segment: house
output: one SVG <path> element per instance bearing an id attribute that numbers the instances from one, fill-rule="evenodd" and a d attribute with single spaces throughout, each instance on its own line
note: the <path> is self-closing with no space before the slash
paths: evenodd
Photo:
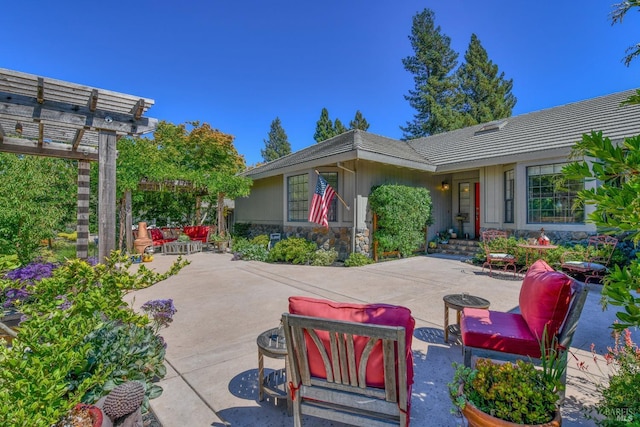
<path id="1" fill-rule="evenodd" d="M 640 133 L 640 105 L 621 106 L 622 102 L 636 91 L 630 90 L 417 139 L 406 142 L 358 130 L 352 130 L 242 173 L 254 180 L 250 196 L 235 200 L 235 222 L 250 224 L 253 235 L 278 232 L 307 238 L 326 248 L 335 247 L 342 260 L 351 252 L 371 253 L 373 216 L 366 203 L 372 187 L 383 184 L 396 184 L 427 187 L 432 197 L 434 224 L 428 228 L 428 240 L 438 232 L 454 227 L 459 235 L 477 239 L 482 229 L 495 228 L 509 230 L 511 234 L 524 237 L 537 236 L 542 228 L 553 238 L 562 241 L 577 241 L 596 231 L 593 224 L 585 223 L 585 215 L 590 211 L 572 211 L 572 204 L 579 190 L 596 184 L 587 182 L 571 182 L 562 190 L 555 188 L 553 181 L 569 158 L 572 146 L 586 133 L 601 131 L 615 142 Z M 307 222 L 307 216 L 316 183 L 317 170 L 340 195 L 347 206 L 334 198 L 329 214 L 329 229 Z"/>

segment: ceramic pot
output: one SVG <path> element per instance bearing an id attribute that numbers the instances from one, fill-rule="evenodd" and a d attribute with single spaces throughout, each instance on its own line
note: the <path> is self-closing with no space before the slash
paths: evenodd
<path id="1" fill-rule="evenodd" d="M 137 237 L 134 241 L 134 247 L 136 252 L 142 255 L 147 247 L 152 246 L 153 242 L 149 235 L 148 236 L 147 226 L 146 222 L 139 222 L 138 226 L 138 230 Z"/>
<path id="2" fill-rule="evenodd" d="M 479 410 L 471 402 L 466 402 L 464 409 L 461 410 L 463 416 L 467 419 L 469 427 L 486 427 L 490 426 L 495 427 L 521 427 L 526 426 L 523 424 L 514 423 L 496 418 Z M 528 427 L 560 427 L 562 423 L 561 414 L 559 410 L 557 410 L 553 419 L 547 423 L 534 425 L 525 425 Z"/>
<path id="3" fill-rule="evenodd" d="M 84 413 L 88 414 L 88 418 L 90 419 L 91 425 L 90 427 L 101 427 L 103 423 L 103 414 L 100 408 L 97 407 L 97 406 L 79 403 L 75 406 L 74 411 L 78 413 L 84 412 Z"/>

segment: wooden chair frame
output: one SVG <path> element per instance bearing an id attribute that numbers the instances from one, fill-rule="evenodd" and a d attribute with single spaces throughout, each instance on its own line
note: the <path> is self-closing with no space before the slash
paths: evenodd
<path id="1" fill-rule="evenodd" d="M 508 253 L 506 245 L 508 235 L 506 231 L 498 230 L 487 230 L 482 233 L 482 240 L 481 244 L 485 253 L 486 259 L 482 266 L 483 271 L 485 267 L 489 268 L 489 276 L 492 277 L 493 268 L 494 266 L 499 267 L 506 272 L 511 268 L 515 277 L 517 273 L 517 257 L 513 254 Z M 501 239 L 505 241 L 504 250 L 496 251 L 495 242 Z"/>
<path id="2" fill-rule="evenodd" d="M 294 427 L 302 427 L 302 415 L 308 415 L 364 427 L 393 426 L 407 426 L 409 397 L 407 387 L 405 328 L 401 327 L 368 324 L 289 314 L 285 313 L 282 318 L 288 351 L 288 380 L 293 405 Z M 385 387 L 373 387 L 366 384 L 367 364 L 374 348 L 379 342 L 382 346 Z M 319 351 L 327 374 L 325 378 L 311 376 L 307 345 L 310 341 Z M 366 337 L 367 342 L 361 357 L 357 360 L 354 348 L 354 337 Z M 319 330 L 329 332 L 330 344 L 327 349 L 318 335 Z"/>
<path id="3" fill-rule="evenodd" d="M 583 274 L 585 284 L 594 279 L 600 280 L 606 275 L 611 258 L 619 240 L 607 235 L 589 236 L 587 248 L 587 259 L 584 259 L 583 253 L 570 250 L 562 254 L 561 261 L 561 269 L 568 274 L 572 275 Z"/>

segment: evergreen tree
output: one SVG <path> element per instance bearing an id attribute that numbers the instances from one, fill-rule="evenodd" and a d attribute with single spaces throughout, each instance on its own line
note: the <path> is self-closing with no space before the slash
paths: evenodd
<path id="1" fill-rule="evenodd" d="M 434 12 L 429 9 L 425 9 L 413 17 L 412 32 L 409 39 L 416 55 L 407 57 L 402 60 L 405 69 L 414 75 L 415 89 L 409 91 L 405 98 L 416 111 L 413 121 L 407 123 L 406 127 L 401 127 L 403 134 L 403 139 L 409 139 L 421 137 L 461 127 L 462 119 L 457 109 L 459 100 L 456 94 L 456 85 L 452 71 L 457 65 L 458 54 L 450 48 L 450 38 L 442 33 L 440 27 L 434 24 Z"/>
<path id="2" fill-rule="evenodd" d="M 329 116 L 328 110 L 326 108 L 322 108 L 320 119 L 317 122 L 316 126 L 316 130 L 314 134 L 314 138 L 318 143 L 326 140 L 336 135 L 334 126 Z"/>
<path id="3" fill-rule="evenodd" d="M 271 161 L 291 153 L 291 146 L 285 131 L 282 126 L 279 117 L 276 117 L 272 122 L 268 135 L 268 139 L 264 141 L 265 145 L 265 149 L 260 151 L 265 162 Z"/>
<path id="4" fill-rule="evenodd" d="M 347 131 L 348 130 L 343 124 L 338 117 L 335 121 L 334 124 L 334 133 L 335 135 L 339 135 Z"/>
<path id="5" fill-rule="evenodd" d="M 456 74 L 459 82 L 459 88 L 462 102 L 461 111 L 464 116 L 464 127 L 480 123 L 484 123 L 511 116 L 512 110 L 516 103 L 516 98 L 511 92 L 513 85 L 513 80 L 504 80 L 504 71 L 498 75 L 498 66 L 491 61 L 477 36 L 472 34 L 470 43 L 465 54 L 465 62 L 461 65 Z"/>
<path id="6" fill-rule="evenodd" d="M 350 129 L 359 129 L 365 131 L 367 131 L 369 127 L 369 124 L 360 111 L 361 110 L 357 110 L 354 119 L 349 123 Z"/>

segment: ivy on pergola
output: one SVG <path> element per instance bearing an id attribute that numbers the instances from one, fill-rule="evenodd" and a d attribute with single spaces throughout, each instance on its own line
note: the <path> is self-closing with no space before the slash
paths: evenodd
<path id="1" fill-rule="evenodd" d="M 232 198 L 248 195 L 252 181 L 248 178 L 237 175 L 246 167 L 244 159 L 233 146 L 233 136 L 212 128 L 208 123 L 193 122 L 177 125 L 162 121 L 158 125 L 152 139 L 142 138 L 128 138 L 118 141 L 117 190 L 121 208 L 125 206 L 127 192 L 143 190 L 152 191 L 185 191 L 192 192 L 201 197 L 213 194 L 217 203 L 218 233 L 225 233 L 225 228 L 223 210 L 225 197 Z"/>

